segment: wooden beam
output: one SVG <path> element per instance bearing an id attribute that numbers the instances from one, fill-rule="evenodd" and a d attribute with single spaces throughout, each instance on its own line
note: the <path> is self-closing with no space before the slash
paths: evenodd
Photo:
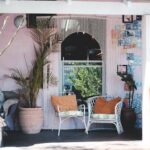
<path id="1" fill-rule="evenodd" d="M 123 2 L 111 2 L 87 1 L 73 1 L 70 3 L 69 3 L 66 1 L 10 1 L 9 4 L 7 4 L 3 1 L 1 1 L 0 4 L 0 13 L 39 13 L 43 14 L 48 13 L 53 14 L 70 14 L 97 15 L 117 15 L 128 14 L 139 15 L 150 14 L 150 3 L 140 2 L 136 3 L 134 1 L 131 5 L 131 7 L 127 7 Z"/>

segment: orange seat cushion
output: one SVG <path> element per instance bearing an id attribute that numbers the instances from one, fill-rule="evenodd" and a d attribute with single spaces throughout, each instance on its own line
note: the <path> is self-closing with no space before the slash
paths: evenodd
<path id="1" fill-rule="evenodd" d="M 115 112 L 114 113 L 115 109 L 116 104 L 122 99 L 119 97 L 117 97 L 108 101 L 104 100 L 106 101 L 104 103 L 102 99 L 101 101 L 101 105 L 98 103 L 96 103 L 94 104 L 98 106 L 93 107 L 95 108 L 96 107 L 97 109 L 94 109 L 94 113 L 103 114 L 114 114 Z"/>
<path id="2" fill-rule="evenodd" d="M 74 95 L 67 95 L 65 96 L 52 96 L 51 99 L 52 104 L 54 107 L 56 112 L 57 111 L 58 113 L 58 109 L 57 106 L 60 106 L 60 111 L 66 111 L 77 110 L 77 105 L 76 96 Z"/>
<path id="3" fill-rule="evenodd" d="M 94 113 L 99 113 L 100 109 L 104 107 L 104 106 L 107 102 L 104 97 L 99 97 L 99 99 L 98 97 L 96 101 L 93 109 Z"/>

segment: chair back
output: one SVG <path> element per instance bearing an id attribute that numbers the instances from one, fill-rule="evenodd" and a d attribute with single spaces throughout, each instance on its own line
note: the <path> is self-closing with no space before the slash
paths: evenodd
<path id="1" fill-rule="evenodd" d="M 120 117 L 123 103 L 123 100 L 122 100 L 116 104 L 115 109 L 115 114 L 117 114 L 116 118 L 117 117 Z"/>
<path id="2" fill-rule="evenodd" d="M 51 99 L 52 105 L 53 105 L 56 112 L 61 111 L 66 111 L 77 110 L 77 106 L 76 95 L 66 95 L 64 96 L 52 96 Z M 58 109 L 59 106 L 59 111 Z"/>
<path id="3" fill-rule="evenodd" d="M 109 100 L 113 98 L 114 97 L 108 96 L 93 96 L 95 97 L 91 97 L 87 99 L 88 110 L 93 113 L 94 112 L 94 108 L 96 101 L 97 100 L 101 97 L 102 97 L 107 100 L 109 101 Z"/>

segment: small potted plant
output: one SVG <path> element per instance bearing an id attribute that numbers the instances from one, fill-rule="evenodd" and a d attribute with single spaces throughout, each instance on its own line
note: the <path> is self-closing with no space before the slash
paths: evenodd
<path id="1" fill-rule="evenodd" d="M 128 95 L 127 99 L 126 97 L 127 101 L 127 105 L 124 106 L 122 110 L 122 116 L 121 118 L 123 126 L 125 130 L 132 130 L 135 126 L 136 119 L 136 115 L 134 109 L 133 103 L 134 99 L 134 92 L 137 88 L 135 84 L 135 82 L 133 78 L 132 74 L 127 74 L 129 73 L 125 74 L 117 73 L 121 78 L 121 80 L 125 82 L 125 86 L 126 86 L 125 90 L 129 92 Z"/>

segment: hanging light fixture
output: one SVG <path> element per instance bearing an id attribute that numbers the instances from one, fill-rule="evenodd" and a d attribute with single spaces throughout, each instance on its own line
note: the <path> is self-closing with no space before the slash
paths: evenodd
<path id="1" fill-rule="evenodd" d="M 17 28 L 19 27 L 22 28 L 26 26 L 26 17 L 23 15 L 18 15 L 20 16 L 16 16 L 14 20 L 14 23 Z"/>

